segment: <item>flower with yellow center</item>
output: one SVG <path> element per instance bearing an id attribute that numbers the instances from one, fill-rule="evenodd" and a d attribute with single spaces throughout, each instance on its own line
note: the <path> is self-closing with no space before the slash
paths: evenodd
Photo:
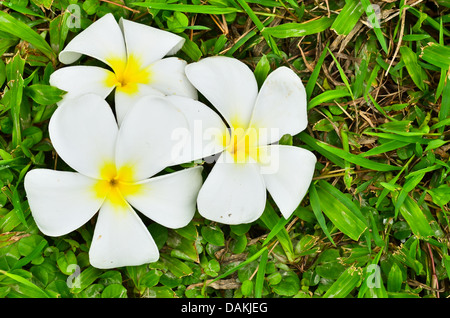
<path id="1" fill-rule="evenodd" d="M 60 61 L 65 64 L 70 64 L 76 61 L 83 55 L 88 55 L 106 64 L 110 69 L 94 66 L 78 65 L 61 68 L 54 72 L 50 78 L 50 84 L 68 92 L 59 104 L 67 100 L 88 93 L 93 93 L 105 98 L 115 89 L 115 105 L 119 125 L 128 111 L 140 97 L 151 94 L 161 96 L 176 95 L 196 99 L 197 93 L 185 76 L 184 70 L 186 62 L 177 58 L 164 56 L 176 53 L 182 46 L 185 40 L 181 37 L 171 33 L 121 18 L 118 24 L 111 12 L 92 24 L 73 38 L 59 55 Z"/>
<path id="2" fill-rule="evenodd" d="M 31 212 L 38 227 L 45 235 L 60 236 L 76 230 L 88 221 L 99 211 L 89 253 L 90 264 L 98 268 L 108 268 L 138 265 L 155 261 L 159 258 L 159 251 L 151 235 L 137 213 L 135 209 L 154 221 L 170 228 L 178 228 L 187 225 L 192 218 L 196 209 L 196 198 L 202 183 L 201 166 L 166 174 L 161 173 L 166 167 L 183 163 L 171 154 L 175 141 L 170 138 L 173 130 L 189 127 L 185 116 L 165 97 L 148 96 L 141 99 L 129 113 L 119 128 L 109 105 L 98 95 L 88 94 L 67 101 L 56 110 L 50 121 L 49 130 L 51 141 L 58 154 L 75 172 L 44 169 L 34 169 L 27 173 L 24 182 Z"/>
<path id="3" fill-rule="evenodd" d="M 221 132 L 221 137 L 215 140 L 224 148 L 200 190 L 197 202 L 199 213 L 207 219 L 227 224 L 251 223 L 261 216 L 266 204 L 266 192 L 269 192 L 285 218 L 289 217 L 297 207 L 306 193 L 313 176 L 316 160 L 314 153 L 299 147 L 274 144 L 285 134 L 295 135 L 306 128 L 307 122 L 306 96 L 304 87 L 299 77 L 289 68 L 281 67 L 272 72 L 267 78 L 258 93 L 258 86 L 253 73 L 245 64 L 236 59 L 225 57 L 209 57 L 186 66 L 186 74 L 191 83 L 202 93 L 224 118 L 229 130 L 225 130 L 221 126 L 217 128 Z"/>

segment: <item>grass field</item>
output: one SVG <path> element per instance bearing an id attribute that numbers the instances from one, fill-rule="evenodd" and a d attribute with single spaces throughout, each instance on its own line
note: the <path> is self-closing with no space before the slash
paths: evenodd
<path id="1" fill-rule="evenodd" d="M 245 297 L 289 298 L 334 297 L 444 298 L 450 296 L 449 215 L 450 187 L 449 141 L 450 123 L 450 0 L 361 1 L 295 0 L 171 0 L 135 1 L 17 0 L 0 2 L 0 257 L 0 297 L 107 297 L 172 297 L 183 298 L 206 297 L 236 298 Z M 114 15 L 176 33 L 187 40 L 177 56 L 191 63 L 208 56 L 221 55 L 237 58 L 250 66 L 260 85 L 270 72 L 281 66 L 287 66 L 298 74 L 305 85 L 308 98 L 308 128 L 296 136 L 284 136 L 280 142 L 312 150 L 318 159 L 313 181 L 305 198 L 290 218 L 284 219 L 269 196 L 263 216 L 254 223 L 230 226 L 209 221 L 196 214 L 188 226 L 173 231 L 150 221 L 145 221 L 160 250 L 160 261 L 140 266 L 101 270 L 89 265 L 88 253 L 95 222 L 89 222 L 76 231 L 61 237 L 47 237 L 39 231 L 30 212 L 23 184 L 25 173 L 39 167 L 62 170 L 66 168 L 53 149 L 48 132 L 48 123 L 63 92 L 49 85 L 49 74 L 62 66 L 57 55 L 73 37 L 99 18 L 110 12 Z M 83 57 L 78 63 L 93 63 L 91 58 Z"/>

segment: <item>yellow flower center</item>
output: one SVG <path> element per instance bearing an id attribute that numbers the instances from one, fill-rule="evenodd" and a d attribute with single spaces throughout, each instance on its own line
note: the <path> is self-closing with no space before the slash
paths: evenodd
<path id="1" fill-rule="evenodd" d="M 101 169 L 101 179 L 94 186 L 94 191 L 97 198 L 105 198 L 111 202 L 115 206 L 124 206 L 127 204 L 125 199 L 127 195 L 135 194 L 141 190 L 141 185 L 135 183 L 133 177 L 134 173 L 132 168 L 128 166 L 124 166 L 118 172 L 114 163 L 105 163 Z"/>
<path id="2" fill-rule="evenodd" d="M 229 132 L 223 136 L 223 146 L 227 147 L 227 151 L 233 156 L 234 162 L 239 163 L 246 163 L 250 162 L 250 159 L 257 162 L 259 161 L 259 155 L 258 138 L 257 131 L 252 128 L 248 129 L 244 129 L 240 127 L 235 128 L 231 128 Z"/>
<path id="3" fill-rule="evenodd" d="M 126 93 L 131 94 L 137 93 L 138 89 L 138 84 L 147 84 L 151 81 L 151 76 L 150 67 L 142 67 L 140 60 L 136 57 L 131 55 L 125 60 L 119 58 L 115 58 L 115 57 L 107 59 L 107 61 L 112 68 L 114 73 L 107 76 L 105 83 L 108 87 L 115 86 L 119 90 Z"/>

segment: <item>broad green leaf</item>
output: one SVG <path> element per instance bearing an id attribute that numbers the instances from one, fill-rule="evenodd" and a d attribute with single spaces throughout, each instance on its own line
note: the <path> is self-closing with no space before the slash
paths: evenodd
<path id="1" fill-rule="evenodd" d="M 65 93 L 65 91 L 61 90 L 56 87 L 48 85 L 42 84 L 34 84 L 29 86 L 25 87 L 24 92 L 25 94 L 39 104 L 44 105 L 51 105 L 56 103 L 60 101 Z"/>
<path id="2" fill-rule="evenodd" d="M 427 88 L 426 82 L 428 79 L 426 73 L 418 63 L 416 54 L 407 46 L 400 46 L 400 52 L 402 59 L 405 64 L 407 70 L 413 81 L 420 90 L 425 91 Z"/>
<path id="3" fill-rule="evenodd" d="M 401 270 L 396 263 L 394 263 L 391 268 L 388 275 L 387 284 L 387 288 L 388 292 L 400 292 L 403 281 L 402 274 Z"/>
<path id="4" fill-rule="evenodd" d="M 432 201 L 440 206 L 443 206 L 447 204 L 450 200 L 450 187 L 447 185 L 442 185 L 437 188 L 435 188 L 427 190 L 427 192 L 431 195 L 432 199 Z"/>
<path id="5" fill-rule="evenodd" d="M 345 271 L 345 267 L 340 260 L 340 254 L 338 250 L 334 248 L 330 248 L 320 253 L 317 260 L 317 264 L 315 268 L 315 272 L 321 277 L 330 280 L 334 280 L 338 279 L 341 274 Z"/>
<path id="6" fill-rule="evenodd" d="M 347 268 L 341 275 L 333 284 L 327 291 L 322 298 L 344 298 L 353 291 L 355 287 L 359 284 L 362 276 L 362 268 L 352 267 Z"/>
<path id="7" fill-rule="evenodd" d="M 76 294 L 81 292 L 92 284 L 97 278 L 101 276 L 102 272 L 102 271 L 94 267 L 90 266 L 89 266 L 81 272 L 78 278 L 79 278 L 79 285 L 78 287 L 76 283 L 72 289 L 72 293 Z"/>
<path id="8" fill-rule="evenodd" d="M 165 257 L 161 256 L 160 259 L 169 268 L 170 272 L 174 274 L 177 277 L 183 277 L 192 274 L 192 269 L 187 265 L 183 262 L 175 258 L 171 257 Z"/>
<path id="9" fill-rule="evenodd" d="M 273 286 L 272 287 L 273 291 L 278 295 L 284 296 L 291 297 L 298 293 L 298 292 L 300 288 L 300 280 L 297 274 L 292 271 L 286 271 L 281 274 L 281 281 L 277 284 Z"/>
<path id="10" fill-rule="evenodd" d="M 403 203 L 400 207 L 399 210 L 404 219 L 406 220 L 414 234 L 419 238 L 426 238 L 435 235 L 429 223 L 421 209 L 418 205 L 416 201 L 407 195 Z"/>
<path id="11" fill-rule="evenodd" d="M 242 282 L 241 289 L 242 295 L 245 296 L 250 296 L 253 290 L 253 281 L 249 280 L 244 280 L 246 281 Z"/>
<path id="12" fill-rule="evenodd" d="M 222 246 L 226 243 L 225 242 L 224 234 L 221 229 L 217 227 L 204 226 L 201 228 L 201 232 L 202 236 L 207 242 L 217 246 Z"/>
<path id="13" fill-rule="evenodd" d="M 423 48 L 420 57 L 429 63 L 444 69 L 448 69 L 450 65 L 450 47 L 439 44 L 437 43 L 431 42 Z"/>
<path id="14" fill-rule="evenodd" d="M 316 187 L 317 193 L 320 199 L 320 206 L 322 210 L 325 214 L 333 223 L 337 228 L 352 239 L 357 241 L 363 232 L 367 229 L 367 225 L 362 221 L 358 215 L 353 212 L 345 205 L 334 196 L 327 191 L 321 187 Z"/>
<path id="15" fill-rule="evenodd" d="M 106 286 L 102 293 L 102 298 L 127 298 L 127 289 L 123 286 L 120 284 L 111 284 L 107 286 Z"/>

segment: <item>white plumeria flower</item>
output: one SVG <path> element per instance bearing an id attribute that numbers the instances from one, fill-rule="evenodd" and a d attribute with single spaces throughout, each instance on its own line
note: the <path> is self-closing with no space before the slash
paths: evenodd
<path id="1" fill-rule="evenodd" d="M 129 113 L 119 129 L 112 110 L 105 100 L 93 93 L 66 101 L 56 110 L 49 123 L 50 138 L 58 155 L 76 172 L 35 169 L 26 174 L 24 183 L 31 211 L 38 227 L 44 234 L 51 236 L 62 236 L 77 229 L 99 212 L 89 253 L 90 262 L 96 268 L 108 268 L 138 265 L 155 261 L 159 258 L 158 248 L 135 209 L 154 221 L 169 228 L 183 227 L 191 221 L 196 209 L 196 198 L 202 183 L 202 167 L 195 167 L 157 176 L 165 167 L 180 164 L 171 154 L 175 141 L 170 138 L 172 131 L 188 125 L 183 114 L 164 97 L 147 96 L 141 99 Z"/>
<path id="2" fill-rule="evenodd" d="M 164 57 L 175 53 L 183 46 L 185 39 L 175 34 L 121 18 L 118 24 L 112 14 L 108 13 L 72 39 L 59 55 L 60 61 L 65 64 L 70 64 L 76 61 L 84 54 L 101 61 L 111 68 L 111 70 L 101 67 L 84 65 L 64 67 L 54 72 L 50 78 L 50 84 L 68 92 L 61 102 L 88 93 L 94 93 L 106 98 L 115 87 L 115 105 L 119 125 L 130 108 L 140 97 L 150 94 L 162 96 L 167 95 L 176 95 L 197 99 L 197 93 L 185 76 L 184 69 L 187 63 L 176 57 Z"/>
<path id="3" fill-rule="evenodd" d="M 225 57 L 209 57 L 186 66 L 187 77 L 200 93 L 204 95 L 225 119 L 229 129 L 224 132 L 222 126 L 216 128 L 222 131 L 222 137 L 216 138 L 217 142 L 222 144 L 224 149 L 204 183 L 198 195 L 197 204 L 199 213 L 207 219 L 227 224 L 249 223 L 258 219 L 264 211 L 267 189 L 285 218 L 289 217 L 298 206 L 309 188 L 316 162 L 316 157 L 312 152 L 298 147 L 274 144 L 285 134 L 295 135 L 307 127 L 307 114 L 305 89 L 299 77 L 291 69 L 284 67 L 278 68 L 269 75 L 258 93 L 258 86 L 253 73 L 245 64 L 236 59 Z"/>

